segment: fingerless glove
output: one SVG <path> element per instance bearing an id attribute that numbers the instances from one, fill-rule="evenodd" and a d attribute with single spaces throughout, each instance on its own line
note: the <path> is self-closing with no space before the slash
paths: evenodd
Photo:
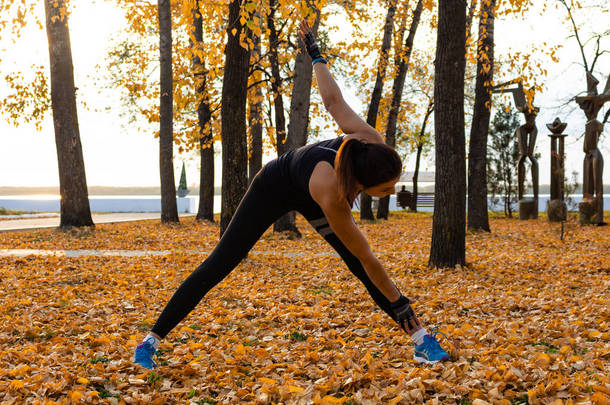
<path id="1" fill-rule="evenodd" d="M 312 59 L 312 65 L 318 62 L 327 63 L 326 59 L 322 55 L 320 51 L 317 43 L 313 33 L 309 32 L 304 36 L 306 49 L 309 55 Z"/>
<path id="2" fill-rule="evenodd" d="M 413 324 L 418 325 L 418 323 L 415 319 L 415 314 L 410 304 L 410 300 L 401 294 L 400 298 L 395 302 L 391 303 L 391 308 L 395 316 L 395 320 L 399 325 L 405 332 L 409 333 L 405 327 L 404 324 L 410 325 L 410 321 L 413 320 Z"/>

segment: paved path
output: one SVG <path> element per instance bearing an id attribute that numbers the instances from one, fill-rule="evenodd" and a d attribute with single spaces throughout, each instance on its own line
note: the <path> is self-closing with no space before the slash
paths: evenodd
<path id="1" fill-rule="evenodd" d="M 24 257 L 33 255 L 38 256 L 49 256 L 72 257 L 90 256 L 107 257 L 131 257 L 154 256 L 160 256 L 172 254 L 188 254 L 209 255 L 209 251 L 186 250 L 168 251 L 138 250 L 50 250 L 28 249 L 0 249 L 0 257 Z M 338 257 L 337 253 L 331 252 L 312 253 L 292 252 L 258 251 L 250 251 L 249 254 L 258 255 L 276 255 L 290 257 L 304 257 L 308 256 L 317 257 Z"/>
<path id="2" fill-rule="evenodd" d="M 58 227 L 60 223 L 60 219 L 57 215 L 56 217 L 38 218 L 29 218 L 2 220 L 0 222 L 0 232 L 5 232 L 31 230 Z M 92 219 L 95 224 L 108 223 L 124 222 L 151 219 L 160 219 L 160 212 L 147 212 L 145 213 L 119 213 L 97 214 L 92 214 Z M 183 217 L 193 216 L 196 214 L 181 214 L 178 216 Z"/>

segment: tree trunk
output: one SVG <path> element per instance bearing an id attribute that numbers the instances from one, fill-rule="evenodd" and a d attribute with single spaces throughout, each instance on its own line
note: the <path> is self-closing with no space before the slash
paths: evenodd
<path id="1" fill-rule="evenodd" d="M 464 108 L 465 40 L 465 29 L 466 17 L 465 2 L 461 0 L 439 0 L 439 10 L 436 57 L 435 64 L 435 86 L 434 90 L 435 110 L 435 148 L 436 152 L 435 197 L 432 238 L 429 265 L 439 267 L 451 267 L 465 264 L 465 214 L 466 190 Z"/>
<path id="2" fill-rule="evenodd" d="M 242 31 L 248 29 L 240 24 L 240 0 L 232 0 L 229 5 L 229 15 L 227 27 L 227 43 L 225 49 L 225 69 L 223 82 L 221 103 L 222 156 L 222 187 L 220 232 L 221 236 L 228 226 L 247 187 L 247 164 L 246 119 L 246 105 L 249 59 L 249 50 L 243 48 L 240 44 L 240 38 Z"/>
<path id="3" fill-rule="evenodd" d="M 479 38 L 477 48 L 477 71 L 475 91 L 475 99 L 469 146 L 468 173 L 468 230 L 473 231 L 490 231 L 488 215 L 487 190 L 487 142 L 490 118 L 494 55 L 494 24 L 495 0 L 481 0 L 481 16 L 479 22 Z"/>
<path id="4" fill-rule="evenodd" d="M 196 52 L 193 52 L 193 58 L 192 62 L 197 96 L 200 100 L 197 108 L 198 118 L 198 123 L 200 130 L 200 179 L 199 204 L 196 219 L 201 220 L 214 221 L 213 207 L 214 199 L 214 160 L 213 137 L 211 122 L 212 115 L 207 92 L 207 72 L 204 61 L 200 58 Z M 203 41 L 203 21 L 201 13 L 199 11 L 199 0 L 196 0 L 192 12 L 192 17 L 193 33 L 195 42 L 190 44 L 195 51 Z"/>
<path id="5" fill-rule="evenodd" d="M 60 208 L 61 212 L 60 221 L 60 228 L 87 226 L 94 225 L 91 216 L 85 170 L 78 121 L 71 49 L 67 15 L 62 15 L 61 10 L 66 8 L 65 0 L 45 0 L 46 25 L 50 63 L 51 89 L 51 96 L 60 185 Z"/>
<path id="6" fill-rule="evenodd" d="M 413 194 L 411 207 L 410 207 L 412 211 L 417 212 L 417 206 L 418 184 L 418 178 L 420 163 L 421 155 L 423 147 L 423 143 L 418 143 L 417 146 L 416 160 L 416 164 L 414 172 L 412 179 L 413 185 Z"/>
<path id="7" fill-rule="evenodd" d="M 414 38 L 417 30 L 421 15 L 423 6 L 422 0 L 419 0 L 413 13 L 412 21 L 408 35 L 403 48 L 404 56 L 402 52 L 398 59 L 398 73 L 393 84 L 391 104 L 386 131 L 386 144 L 395 148 L 396 140 L 396 131 L 398 115 L 401 103 L 402 95 L 403 90 L 410 57 L 412 52 Z M 388 219 L 389 205 L 390 196 L 380 199 L 377 214 L 377 219 Z"/>
<path id="8" fill-rule="evenodd" d="M 250 91 L 249 106 L 249 125 L 250 129 L 249 146 L 249 165 L 248 169 L 249 177 L 248 183 L 251 183 L 255 175 L 259 172 L 262 167 L 262 144 L 263 122 L 262 109 L 263 95 L 262 90 L 261 75 L 260 71 L 255 70 L 253 74 L 253 81 L 256 83 Z M 254 46 L 252 54 L 252 59 L 257 62 L 260 57 L 261 53 L 261 43 L 260 39 L 257 35 L 253 34 L 252 38 Z M 256 65 L 253 69 L 257 69 Z"/>
<path id="9" fill-rule="evenodd" d="M 177 209 L 176 192 L 173 162 L 173 98 L 172 55 L 171 12 L 170 0 L 158 0 L 158 10 L 160 41 L 160 132 L 159 136 L 160 144 L 160 171 L 161 193 L 161 221 L 165 223 L 179 222 Z"/>
<path id="10" fill-rule="evenodd" d="M 275 118 L 276 144 L 277 155 L 280 156 L 285 153 L 285 144 L 286 130 L 284 109 L 283 102 L 283 96 L 281 93 L 281 87 L 282 81 L 277 48 L 279 44 L 278 33 L 275 27 L 275 13 L 277 5 L 275 0 L 270 0 L 270 11 L 267 17 L 267 23 L 269 34 L 269 55 L 272 74 L 271 84 L 273 96 Z"/>
<path id="11" fill-rule="evenodd" d="M 310 100 L 312 81 L 312 73 L 313 69 L 310 58 L 304 50 L 300 47 L 300 51 L 296 55 L 292 94 L 289 119 L 287 141 L 286 140 L 287 151 L 299 148 L 307 143 L 308 135 L 309 114 Z M 316 18 L 312 30 L 315 36 L 317 35 L 320 19 L 320 11 L 315 8 Z"/>
<path id="12" fill-rule="evenodd" d="M 394 22 L 394 18 L 396 10 L 396 0 L 389 0 L 385 23 L 383 29 L 382 47 L 380 54 L 375 82 L 367 115 L 367 123 L 374 128 L 376 127 L 380 101 L 382 96 L 384 83 L 389 57 L 389 51 L 391 47 Z M 360 194 L 360 220 L 374 220 L 374 215 L 372 209 L 372 198 L 363 191 Z"/>
<path id="13" fill-rule="evenodd" d="M 412 211 L 417 212 L 417 206 L 418 184 L 418 177 L 420 165 L 421 156 L 424 144 L 424 140 L 425 132 L 428 120 L 430 116 L 434 110 L 434 104 L 432 100 L 428 104 L 427 110 L 423 121 L 417 144 L 416 164 L 413 177 L 413 192 L 412 205 L 411 207 Z"/>
<path id="14" fill-rule="evenodd" d="M 275 13 L 277 5 L 276 0 L 270 0 L 270 11 L 267 17 L 267 23 L 269 34 L 269 50 L 270 64 L 272 73 L 271 84 L 273 95 L 276 137 L 276 149 L 278 158 L 286 152 L 286 129 L 283 99 L 281 88 L 282 81 L 277 48 L 279 44 L 278 33 L 275 26 Z M 289 212 L 275 222 L 273 228 L 274 232 L 290 231 L 295 233 L 297 237 L 302 236 L 296 226 L 296 217 L 294 212 Z"/>
<path id="15" fill-rule="evenodd" d="M 214 149 L 211 126 L 209 125 L 208 133 L 204 135 L 203 133 L 200 139 L 200 160 L 201 164 L 200 175 L 200 187 L 198 212 L 196 218 L 198 220 L 206 220 L 214 223 L 214 171 Z"/>
<path id="16" fill-rule="evenodd" d="M 507 211 L 508 213 L 508 217 L 512 219 L 512 214 L 511 197 L 513 193 L 512 176 L 510 172 L 511 168 L 507 166 L 507 167 L 505 171 L 505 180 L 508 185 L 507 190 L 506 188 L 505 205 L 505 216 Z M 505 161 L 505 162 L 509 162 L 508 157 Z"/>
<path id="17" fill-rule="evenodd" d="M 474 11 L 476 8 L 477 4 L 477 0 L 471 0 L 471 1 L 466 21 L 466 46 L 468 49 L 471 42 L 472 34 L 472 24 L 474 16 Z M 486 0 L 481 0 L 484 1 Z"/>
<path id="18" fill-rule="evenodd" d="M 284 152 L 290 151 L 306 144 L 308 136 L 309 113 L 312 78 L 312 67 L 310 58 L 302 48 L 296 55 L 293 86 L 290 108 L 288 130 Z M 296 237 L 300 238 L 301 234 L 296 224 L 296 217 L 295 212 L 289 212 L 277 220 L 274 224 L 274 231 L 278 232 L 287 231 L 293 232 Z M 316 8 L 316 18 L 312 30 L 315 36 L 319 27 L 320 13 Z"/>

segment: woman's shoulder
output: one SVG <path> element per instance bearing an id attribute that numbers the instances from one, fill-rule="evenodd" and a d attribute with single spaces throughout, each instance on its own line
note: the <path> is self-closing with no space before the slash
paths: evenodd
<path id="1" fill-rule="evenodd" d="M 318 204 L 322 205 L 324 204 L 323 200 L 340 200 L 340 195 L 338 189 L 338 184 L 334 169 L 332 165 L 325 161 L 320 161 L 315 166 L 309 181 L 309 190 L 312 197 Z"/>
<path id="2" fill-rule="evenodd" d="M 343 141 L 346 141 L 350 139 L 357 139 L 363 142 L 368 143 L 385 143 L 384 139 L 381 136 L 376 130 L 375 133 L 369 132 L 358 132 L 344 135 Z"/>

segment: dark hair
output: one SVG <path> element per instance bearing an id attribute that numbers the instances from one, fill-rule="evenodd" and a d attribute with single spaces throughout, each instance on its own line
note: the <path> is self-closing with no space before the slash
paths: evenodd
<path id="1" fill-rule="evenodd" d="M 402 173 L 402 163 L 399 155 L 393 148 L 385 144 L 377 143 L 366 143 L 354 138 L 352 138 L 343 142 L 338 151 L 335 161 L 335 169 L 338 177 L 339 189 L 343 196 L 349 198 L 351 192 L 355 189 L 357 180 L 365 189 L 388 181 L 396 178 Z"/>

